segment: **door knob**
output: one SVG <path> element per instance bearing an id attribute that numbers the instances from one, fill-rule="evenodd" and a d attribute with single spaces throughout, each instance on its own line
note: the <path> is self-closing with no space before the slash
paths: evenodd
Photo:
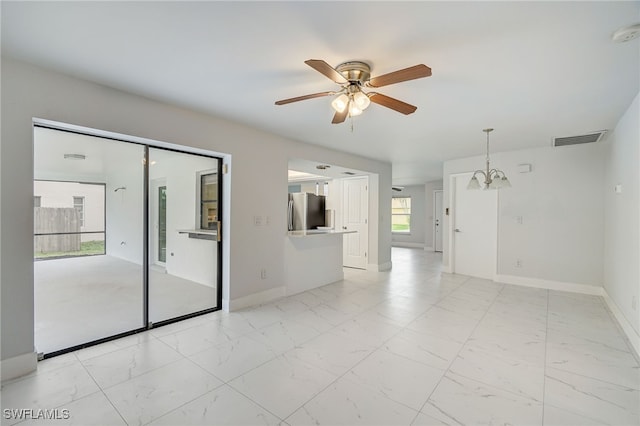
<path id="1" fill-rule="evenodd" d="M 346 226 L 342 226 L 342 227 L 343 230 L 347 230 L 347 227 Z"/>
<path id="2" fill-rule="evenodd" d="M 460 229 L 456 228 L 455 227 L 454 232 L 460 233 L 462 231 Z"/>

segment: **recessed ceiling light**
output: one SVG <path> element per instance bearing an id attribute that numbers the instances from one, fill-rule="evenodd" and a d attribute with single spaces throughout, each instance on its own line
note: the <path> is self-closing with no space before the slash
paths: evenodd
<path id="1" fill-rule="evenodd" d="M 634 39 L 640 36 L 640 24 L 637 24 L 629 26 L 623 27 L 614 32 L 612 36 L 612 41 L 619 43 L 626 42 Z"/>
<path id="2" fill-rule="evenodd" d="M 323 165 L 321 164 L 316 166 L 316 169 L 323 170 L 327 169 L 331 167 L 330 165 Z"/>
<path id="3" fill-rule="evenodd" d="M 77 160 L 85 160 L 86 158 L 86 156 L 82 154 L 64 154 L 64 159 Z"/>
<path id="4" fill-rule="evenodd" d="M 356 173 L 349 171 L 345 171 L 341 173 L 347 175 L 348 175 L 352 176 L 356 174 Z"/>

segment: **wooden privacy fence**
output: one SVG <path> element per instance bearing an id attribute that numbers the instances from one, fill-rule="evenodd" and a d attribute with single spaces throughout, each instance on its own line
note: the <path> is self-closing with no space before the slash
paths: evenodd
<path id="1" fill-rule="evenodd" d="M 62 208 L 36 207 L 34 210 L 34 234 L 48 234 L 77 233 L 75 234 L 49 235 L 36 235 L 35 240 L 35 252 L 39 253 L 80 251 L 81 247 L 80 222 L 78 212 L 75 208 Z"/>

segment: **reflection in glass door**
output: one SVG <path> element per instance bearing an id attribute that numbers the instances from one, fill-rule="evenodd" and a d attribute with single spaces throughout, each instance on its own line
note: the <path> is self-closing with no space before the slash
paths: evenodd
<path id="1" fill-rule="evenodd" d="M 157 257 L 158 255 L 158 261 L 162 263 L 166 263 L 166 186 L 160 186 L 158 189 L 158 250 Z"/>
<path id="2" fill-rule="evenodd" d="M 154 238 L 152 234 L 157 233 L 157 256 L 164 264 L 164 268 L 149 268 L 149 320 L 153 325 L 217 308 L 219 303 L 219 244 L 218 239 L 220 175 L 219 171 L 220 161 L 214 158 L 154 148 L 149 148 L 149 182 L 163 182 L 157 186 L 157 202 L 150 202 L 150 217 L 157 217 L 158 229 L 149 229 L 150 244 Z"/>
<path id="3" fill-rule="evenodd" d="M 141 144 L 37 126 L 34 130 L 34 281 L 36 350 L 50 357 L 157 326 L 218 309 L 221 298 L 221 246 L 220 237 L 221 159 L 156 148 Z"/>
<path id="4" fill-rule="evenodd" d="M 38 351 L 49 355 L 91 342 L 145 327 L 142 313 L 143 301 L 143 240 L 144 146 L 46 128 L 36 127 L 34 131 L 34 270 L 35 344 Z"/>

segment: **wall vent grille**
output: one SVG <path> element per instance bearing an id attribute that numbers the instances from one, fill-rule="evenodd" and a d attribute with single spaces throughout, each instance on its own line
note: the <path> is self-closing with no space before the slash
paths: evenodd
<path id="1" fill-rule="evenodd" d="M 607 131 L 603 129 L 602 131 L 594 132 L 582 135 L 565 137 L 558 137 L 553 139 L 553 146 L 556 147 L 589 143 L 598 142 L 602 140 Z"/>

